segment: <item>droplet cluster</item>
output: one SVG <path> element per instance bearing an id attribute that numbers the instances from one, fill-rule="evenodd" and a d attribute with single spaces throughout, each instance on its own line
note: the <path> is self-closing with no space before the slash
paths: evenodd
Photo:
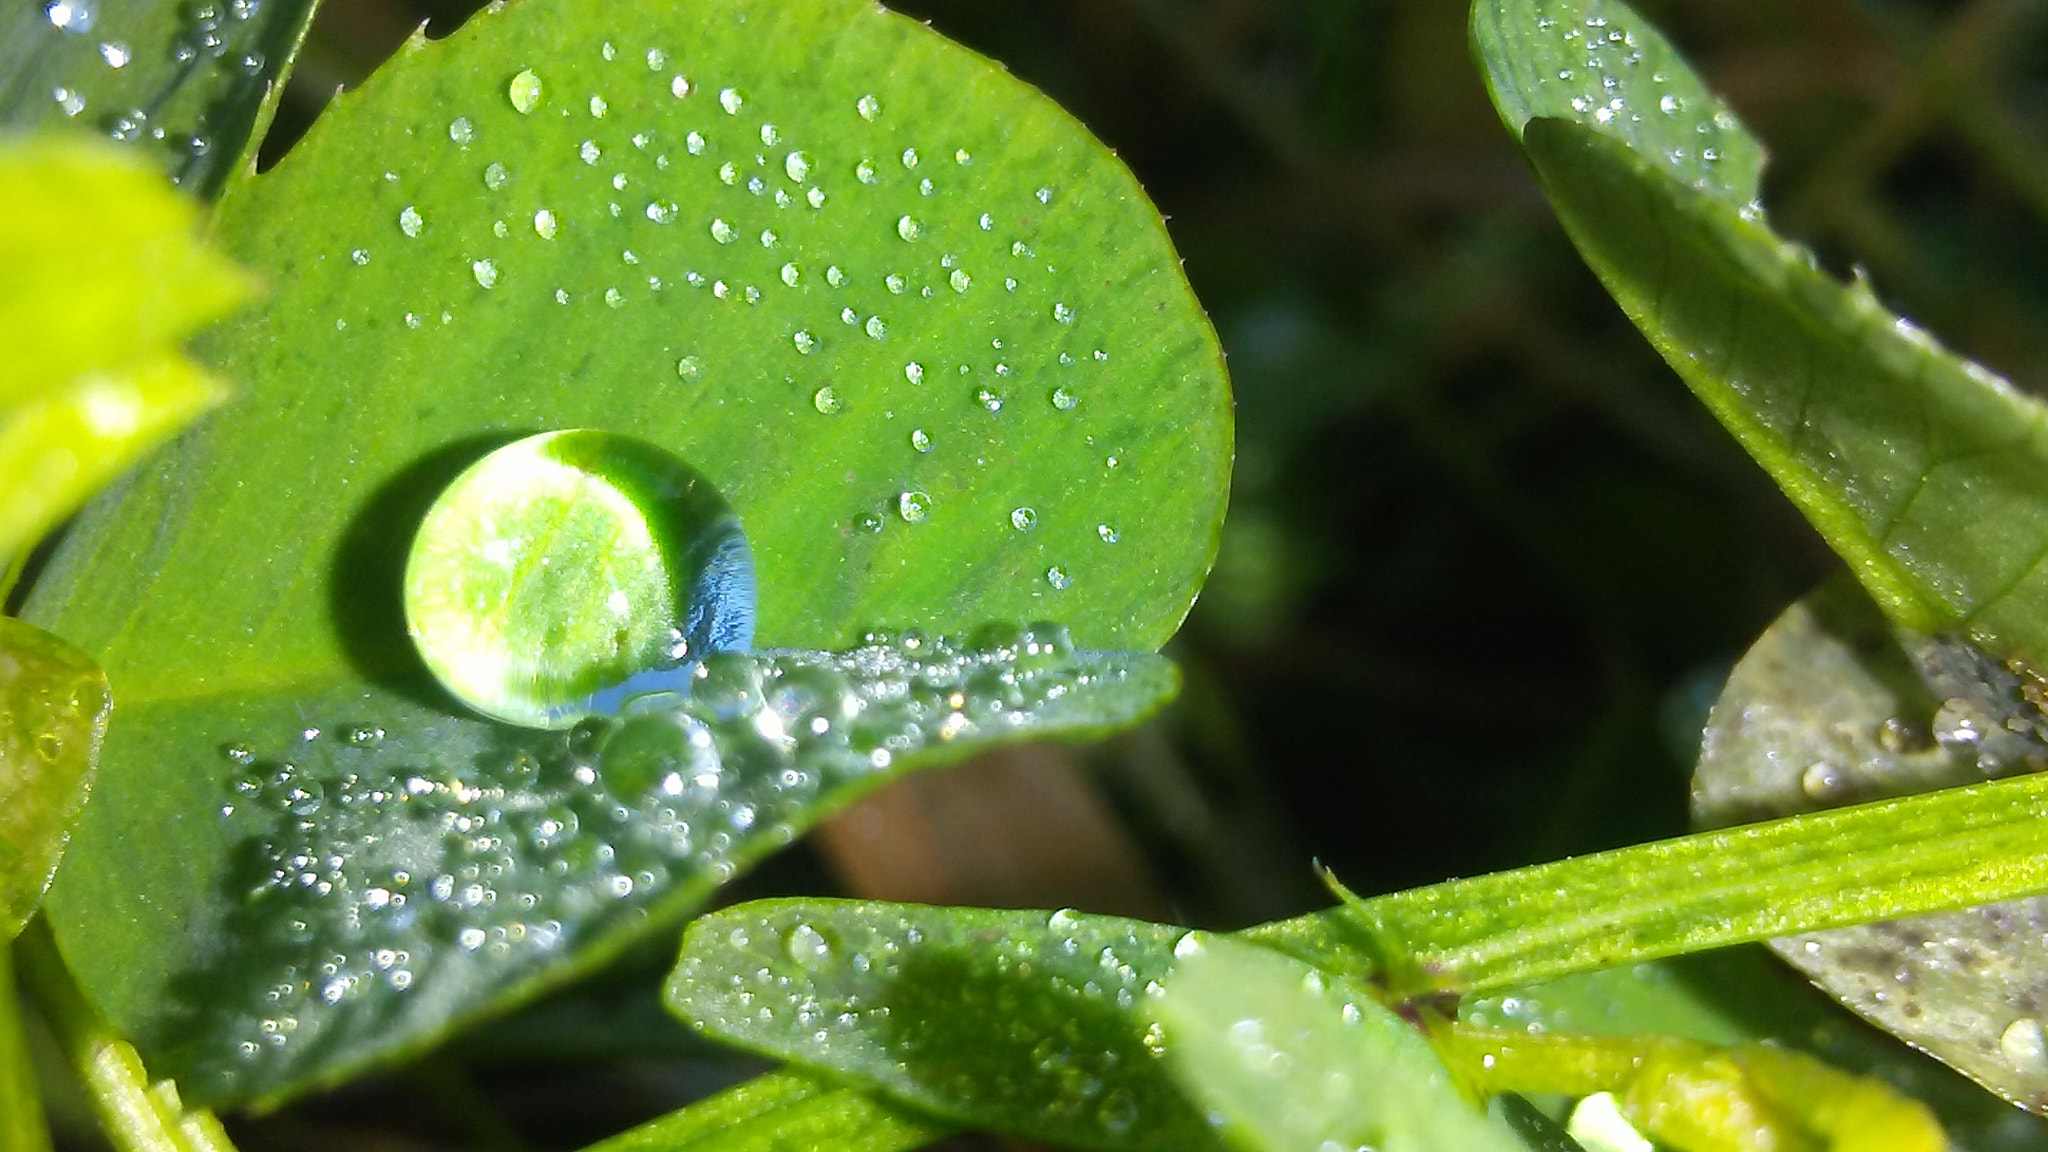
<path id="1" fill-rule="evenodd" d="M 301 1059 L 336 1060 L 354 1045 L 370 1049 L 395 1018 L 480 1002 L 613 931 L 630 929 L 653 909 L 672 914 L 806 827 L 824 799 L 872 776 L 911 768 L 922 751 L 1123 720 L 1150 708 L 1170 689 L 1171 671 L 1158 656 L 1079 653 L 1057 626 L 989 629 L 971 644 L 905 632 L 843 652 L 713 653 L 698 666 L 685 693 L 662 691 L 627 700 L 621 710 L 555 733 L 449 721 L 450 731 L 392 733 L 366 726 L 310 727 L 283 749 L 224 748 L 233 776 L 221 813 L 245 869 L 234 956 L 222 958 L 223 975 L 193 981 L 219 1000 L 199 1006 L 193 1076 L 248 1092 L 284 1079 Z M 462 732 L 488 734 L 465 746 Z"/>
<path id="2" fill-rule="evenodd" d="M 869 904 L 794 902 L 712 915 L 692 925 L 669 990 L 670 1003 L 700 1028 L 759 1050 L 832 1065 L 887 1085 L 893 1093 L 942 1107 L 969 1098 L 1005 1115 L 1032 1118 L 1034 1138 L 1083 1147 L 1113 1147 L 1133 1128 L 1147 1132 L 1147 1147 L 1213 1148 L 1207 1124 L 1175 1086 L 1160 1056 L 1165 1042 L 1140 1005 L 1169 979 L 1182 928 L 1064 910 L 1051 913 L 881 907 Z"/>

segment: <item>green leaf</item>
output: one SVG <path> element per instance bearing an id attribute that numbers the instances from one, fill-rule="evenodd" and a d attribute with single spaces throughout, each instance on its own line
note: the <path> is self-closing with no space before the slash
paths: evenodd
<path id="1" fill-rule="evenodd" d="M 779 1072 L 760 1076 L 593 1146 L 585 1152 L 777 1152 L 800 1149 L 822 1152 L 892 1152 L 917 1148 L 951 1134 L 948 1127 L 884 1103 L 861 1089 L 832 1085 L 797 1073 Z"/>
<path id="2" fill-rule="evenodd" d="M 465 1020 L 509 1006 L 600 962 L 656 927 L 676 923 L 740 868 L 787 844 L 822 815 L 893 777 L 1018 739 L 1092 736 L 1145 716 L 1174 690 L 1172 665 L 1152 654 L 1093 654 L 1020 643 L 962 650 L 927 639 L 830 654 L 793 651 L 708 656 L 686 700 L 641 699 L 620 717 L 593 717 L 567 732 L 437 725 L 427 716 L 394 733 L 367 726 L 255 734 L 223 754 L 237 773 L 216 795 L 228 864 L 217 882 L 227 896 L 184 929 L 192 943 L 164 961 L 164 997 L 137 1018 L 150 1061 L 200 1101 L 281 1096 L 430 1045 Z"/>
<path id="3" fill-rule="evenodd" d="M 1467 1102 L 1419 1029 L 1383 1007 L 1366 989 L 1264 948 L 1200 934 L 1177 949 L 1173 973 L 1146 1009 L 1164 1026 L 1164 1048 L 1177 1077 L 1237 1147 L 1263 1152 L 1323 1152 L 1328 1149 L 1368 1147 L 1390 1152 L 1518 1152 L 1525 1147 L 1509 1128 Z"/>
<path id="4" fill-rule="evenodd" d="M 1062 910 L 1053 914 L 820 900 L 770 900 L 719 911 L 691 924 L 667 994 L 672 1009 L 702 1031 L 755 1051 L 860 1084 L 955 1122 L 1083 1149 L 1184 1150 L 1219 1147 L 1216 1136 L 1158 1058 L 1159 1034 L 1139 1004 L 1169 975 L 1182 928 Z"/>
<path id="5" fill-rule="evenodd" d="M 1495 105 L 1510 132 L 1520 140 L 1527 122 L 1540 117 L 1577 120 L 1621 139 L 1676 180 L 1737 211 L 1754 211 L 1764 159 L 1763 149 L 1661 33 L 1618 0 L 1474 0 L 1470 29 L 1474 54 Z"/>
<path id="6" fill-rule="evenodd" d="M 106 681 L 94 663 L 56 638 L 12 618 L 0 617 L 0 750 L 0 947 L 17 933 L 36 908 L 55 871 L 90 790 L 96 755 L 106 728 L 109 703 Z"/>
<path id="7" fill-rule="evenodd" d="M 1712 714 L 1694 784 L 1694 819 L 1708 826 L 1768 813 L 1808 810 L 1873 796 L 1925 791 L 2048 766 L 2048 720 L 2037 705 L 2039 685 L 1961 643 L 1893 628 L 1857 589 L 1841 580 L 1787 610 L 1736 666 Z M 2038 1111 L 2048 1107 L 2048 1047 L 2037 1005 L 2048 1002 L 2048 973 L 2038 945 L 2048 930 L 2048 898 L 2033 897 L 1773 940 L 1771 948 L 1854 1011 L 2013 1101 Z"/>
<path id="8" fill-rule="evenodd" d="M 223 388 L 175 349 L 193 329 L 228 312 L 251 293 L 247 277 L 197 240 L 195 209 L 157 175 L 109 145 L 53 136 L 0 139 L 0 263 L 9 273 L 0 283 L 0 330 L 10 334 L 10 357 L 0 365 L 0 564 L 17 563 L 36 539 L 127 465 L 223 397 Z"/>
<path id="9" fill-rule="evenodd" d="M 51 1146 L 19 1011 L 21 1002 L 15 986 L 10 948 L 0 944 L 0 1152 L 48 1152 Z"/>
<path id="10" fill-rule="evenodd" d="M 415 762 L 454 766 L 505 741 L 500 729 L 461 714 L 424 676 L 397 609 L 402 559 L 420 515 L 444 483 L 489 448 L 534 429 L 586 427 L 627 432 L 681 456 L 722 490 L 745 524 L 760 585 L 760 642 L 838 648 L 875 626 L 941 631 L 992 619 L 1060 618 L 1086 646 L 1153 648 L 1174 631 L 1209 564 L 1226 491 L 1231 413 L 1217 349 L 1155 214 L 1124 167 L 1054 106 L 985 61 L 859 0 L 588 4 L 534 0 L 478 16 L 444 42 L 414 42 L 357 93 L 342 98 L 280 166 L 222 201 L 219 233 L 277 286 L 265 305 L 208 338 L 207 357 L 246 391 L 146 477 L 83 518 L 37 585 L 28 612 L 102 659 L 125 710 L 105 749 L 100 793 L 50 905 L 59 938 L 90 994 L 126 1029 L 164 1038 L 169 1012 L 200 993 L 183 980 L 242 902 L 233 834 L 219 821 L 233 743 L 296 759 L 299 731 L 381 730 Z M 392 1032 L 377 1043 L 422 1043 L 427 1033 Z"/>
<path id="11" fill-rule="evenodd" d="M 1567 233 L 1631 320 L 1811 521 L 1894 621 L 1924 631 L 1969 629 L 2000 650 L 2048 656 L 2048 409 L 1881 308 L 1865 283 L 1841 284 L 1817 269 L 1811 253 L 1777 238 L 1741 200 L 1755 176 L 1699 190 L 1680 179 L 1663 147 L 1669 140 L 1622 127 L 1635 121 L 1573 110 L 1560 120 L 1560 97 L 1533 62 L 1554 61 L 1555 49 L 1533 49 L 1527 14 L 1485 0 L 1474 9 L 1474 37 L 1505 117 L 1520 125 L 1523 144 Z M 1546 11 L 1560 28 L 1596 17 L 1627 22 L 1640 43 L 1650 34 L 1617 3 Z M 1750 164 L 1753 146 L 1723 142 L 1739 169 Z M 1683 65 L 1659 49 L 1668 84 Z M 1623 110 L 1652 121 L 1650 110 L 1624 102 Z"/>
<path id="12" fill-rule="evenodd" d="M 0 130 L 63 127 L 88 129 L 131 144 L 148 163 L 197 195 L 210 196 L 232 175 L 247 169 L 316 5 L 316 0 L 226 0 L 197 4 L 176 0 L 21 0 L 0 13 Z"/>

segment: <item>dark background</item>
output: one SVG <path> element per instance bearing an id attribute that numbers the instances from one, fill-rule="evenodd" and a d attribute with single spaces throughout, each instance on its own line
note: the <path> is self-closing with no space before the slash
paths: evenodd
<path id="1" fill-rule="evenodd" d="M 1231 511 L 1214 576 L 1172 652 L 1188 676 L 1183 703 L 1157 725 L 1096 749 L 1013 754 L 883 797 L 742 883 L 736 897 L 803 890 L 991 904 L 1079 905 L 1228 928 L 1325 904 L 1311 860 L 1368 894 L 1682 832 L 1688 768 L 1700 721 L 1726 667 L 1778 611 L 1835 567 L 1829 552 L 1623 319 L 1563 238 L 1493 113 L 1470 61 L 1457 0 L 905 0 L 897 5 L 1043 88 L 1121 153 L 1159 205 L 1230 356 L 1241 435 Z M 1659 0 L 1642 3 L 1773 149 L 1766 199 L 1778 227 L 1815 246 L 1835 269 L 1865 268 L 1882 297 L 1964 351 L 2033 388 L 2048 369 L 2048 4 L 2000 0 L 1961 5 L 1833 0 Z M 666 942 L 616 971 L 392 1075 L 236 1128 L 245 1148 L 564 1148 L 620 1130 L 750 1070 L 688 1038 L 652 1001 Z M 266 152 L 276 156 L 337 86 L 356 83 L 419 22 L 444 35 L 474 7 L 463 0 L 327 0 Z"/>

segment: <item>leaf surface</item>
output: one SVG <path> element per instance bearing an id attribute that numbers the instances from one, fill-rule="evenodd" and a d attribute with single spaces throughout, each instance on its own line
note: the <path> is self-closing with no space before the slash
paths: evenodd
<path id="1" fill-rule="evenodd" d="M 479 16 L 443 42 L 413 42 L 357 93 L 343 98 L 274 172 L 236 188 L 219 209 L 219 233 L 275 286 L 264 306 L 208 338 L 205 356 L 245 392 L 134 485 L 84 518 L 38 584 L 29 612 L 103 659 L 125 711 L 107 746 L 100 795 L 51 905 L 60 942 L 90 994 L 125 1028 L 149 1038 L 204 996 L 188 979 L 196 960 L 230 949 L 219 928 L 243 903 L 245 859 L 218 812 L 237 767 L 224 747 L 298 758 L 299 733 L 382 729 L 407 756 L 454 768 L 504 739 L 426 682 L 398 613 L 399 573 L 414 525 L 441 485 L 488 449 L 526 431 L 577 426 L 623 431 L 678 454 L 721 488 L 746 525 L 760 586 L 760 643 L 839 648 L 874 626 L 941 631 L 992 619 L 1061 618 L 1085 646 L 1155 648 L 1184 615 L 1212 555 L 1230 458 L 1230 410 L 1217 349 L 1155 214 L 1124 167 L 1051 104 L 989 64 L 908 21 L 853 1 L 590 4 L 536 0 Z"/>
<path id="2" fill-rule="evenodd" d="M 795 1073 L 779 1072 L 760 1076 L 591 1147 L 588 1152 L 778 1152 L 801 1149 L 817 1152 L 895 1152 L 924 1146 L 950 1133 L 948 1127 L 884 1103 L 860 1089 L 833 1085 Z"/>
<path id="3" fill-rule="evenodd" d="M 90 790 L 96 754 L 106 728 L 109 703 L 106 680 L 93 662 L 51 635 L 12 618 L 0 616 L 0 942 L 12 939 L 36 908 L 55 871 Z"/>
<path id="4" fill-rule="evenodd" d="M 1195 945 L 1182 947 L 1160 995 L 1145 1007 L 1165 1028 L 1164 1049 L 1179 1081 L 1239 1147 L 1266 1152 L 1322 1152 L 1327 1149 L 1367 1147 L 1395 1152 L 1518 1152 L 1526 1146 L 1510 1128 L 1469 1104 L 1419 1029 L 1381 1005 L 1366 989 L 1267 949 L 1223 938 L 1198 936 Z"/>
<path id="5" fill-rule="evenodd" d="M 22 1002 L 15 985 L 10 949 L 0 945 L 0 1152 L 49 1152 L 51 1146 L 20 1014 Z"/>

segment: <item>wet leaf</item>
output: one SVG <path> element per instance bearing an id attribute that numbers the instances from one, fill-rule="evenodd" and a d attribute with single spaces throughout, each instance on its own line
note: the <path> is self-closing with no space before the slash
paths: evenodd
<path id="1" fill-rule="evenodd" d="M 2035 771 L 2048 761 L 2048 721 L 2034 702 L 2041 698 L 2038 685 L 1962 643 L 1894 628 L 1855 587 L 1837 581 L 1789 609 L 1737 664 L 1711 717 L 1694 781 L 1694 819 L 1707 826 L 1961 784 L 2018 771 Z M 2037 897 L 1774 940 L 1773 949 L 1848 1007 L 2018 1104 L 2048 1109 L 2048 1044 L 2039 1039 L 2048 1009 L 2048 969 L 2039 944 L 2048 931 L 2048 898 Z"/>
<path id="2" fill-rule="evenodd" d="M 1505 1123 L 1475 1108 L 1465 1099 L 1419 1029 L 1382 1006 L 1366 989 L 1266 949 L 1217 937 L 1200 937 L 1178 949 L 1173 972 L 1145 1009 L 1164 1026 L 1164 1049 L 1179 1081 L 1238 1147 L 1269 1152 L 1309 1152 L 1366 1147 L 1392 1152 L 1510 1152 L 1526 1147 Z"/>
<path id="3" fill-rule="evenodd" d="M 180 0 L 22 0 L 0 11 L 0 129 L 66 128 L 100 133 L 133 146 L 145 161 L 197 195 L 211 196 L 253 151 L 315 6 L 315 0 L 211 0 L 196 4 Z"/>
<path id="4" fill-rule="evenodd" d="M 594 717 L 566 732 L 477 726 L 421 714 L 391 733 L 365 724 L 250 733 L 218 755 L 234 772 L 215 797 L 232 864 L 222 886 L 236 897 L 198 932 L 202 945 L 170 975 L 175 999 L 144 1019 L 153 1066 L 178 1077 L 190 1098 L 206 1100 L 280 1094 L 431 1043 L 455 1024 L 554 984 L 610 956 L 655 925 L 676 923 L 743 866 L 787 844 L 824 813 L 898 775 L 1016 739 L 1093 736 L 1148 715 L 1174 688 L 1173 670 L 1160 656 L 1038 651 L 994 644 L 965 650 L 928 639 L 829 653 L 714 654 L 699 666 L 687 699 L 639 699 L 618 717 Z M 346 717 L 349 706 L 335 700 L 326 714 Z"/>
<path id="5" fill-rule="evenodd" d="M 445 482 L 486 451 L 522 433 L 573 426 L 626 432 L 680 456 L 722 490 L 746 526 L 761 591 L 757 636 L 763 644 L 840 648 L 875 626 L 940 631 L 993 619 L 1061 618 L 1085 646 L 1151 648 L 1184 614 L 1212 554 L 1230 457 L 1229 402 L 1217 350 L 1154 213 L 1123 166 L 1053 106 L 996 68 L 908 21 L 852 0 L 594 5 L 534 0 L 480 15 L 443 42 L 414 42 L 357 93 L 339 100 L 296 151 L 222 201 L 218 231 L 277 286 L 265 306 L 208 338 L 208 358 L 247 391 L 150 474 L 81 521 L 38 584 L 28 612 L 102 658 L 125 710 L 107 745 L 100 794 L 51 903 L 59 939 L 89 992 L 125 1029 L 165 1044 L 209 993 L 191 977 L 233 950 L 221 926 L 243 905 L 251 859 L 217 813 L 238 767 L 221 756 L 225 744 L 296 759 L 297 732 L 382 729 L 407 758 L 459 772 L 505 736 L 462 712 L 424 676 L 398 611 L 402 559 L 421 514 Z M 211 1078 L 203 1093 L 277 1089 L 389 1045 L 422 1044 L 448 1013 L 423 1008 L 417 1022 L 230 1086 Z M 237 990 L 268 977 L 251 964 L 235 968 Z M 128 830 L 145 823 L 164 832 L 138 847 Z M 584 961 L 573 945 L 552 975 Z"/>
<path id="6" fill-rule="evenodd" d="M 1533 61 L 1556 62 L 1554 45 L 1528 60 L 1498 58 L 1523 52 L 1526 35 L 1489 35 L 1490 23 L 1527 25 L 1493 13 L 1537 11 L 1484 0 L 1475 8 L 1474 35 L 1504 116 L 1520 124 L 1521 140 L 1566 231 L 1616 300 L 1667 361 L 1812 522 L 1893 620 L 1926 631 L 1968 628 L 2002 651 L 2048 654 L 2048 409 L 1880 306 L 1866 283 L 1841 284 L 1818 269 L 1810 252 L 1777 238 L 1740 199 L 1754 186 L 1753 143 L 1740 136 L 1721 142 L 1740 177 L 1708 180 L 1704 191 L 1681 178 L 1664 148 L 1668 139 L 1639 130 L 1657 114 L 1640 103 L 1578 111 L 1568 97 L 1586 86 L 1587 76 L 1548 82 Z M 1644 44 L 1651 34 L 1618 2 L 1579 9 L 1545 8 L 1560 29 L 1598 17 Z M 1628 53 L 1602 52 L 1600 68 L 1626 73 Z M 1683 64 L 1662 52 L 1658 68 L 1674 86 Z M 1499 87 L 1502 75 L 1525 78 L 1539 93 Z"/>
<path id="7" fill-rule="evenodd" d="M 760 1076 L 589 1148 L 588 1152 L 770 1152 L 799 1148 L 821 1152 L 892 1152 L 920 1148 L 949 1134 L 948 1127 L 892 1106 L 859 1089 L 834 1085 L 797 1074 L 782 1072 Z"/>
<path id="8" fill-rule="evenodd" d="M 237 269 L 198 242 L 196 211 L 157 175 L 109 145 L 55 136 L 0 139 L 0 268 L 0 330 L 9 333 L 10 354 L 0 365 L 0 565 L 18 561 L 37 538 L 138 457 L 223 397 L 223 386 L 177 351 L 177 344 L 199 326 L 224 314 L 248 296 L 251 285 Z"/>
<path id="9" fill-rule="evenodd" d="M 90 660 L 56 638 L 12 618 L 0 617 L 0 945 L 13 937 L 32 914 L 51 879 L 90 790 L 96 754 L 106 727 L 109 702 L 105 678 Z"/>
<path id="10" fill-rule="evenodd" d="M 668 991 L 670 1005 L 683 1019 L 719 1038 L 877 1091 L 956 1122 L 1083 1149 L 1184 1150 L 1222 1147 L 1157 1055 L 1159 1038 L 1140 1003 L 1171 972 L 1174 946 L 1186 929 L 1064 910 L 1053 914 L 820 900 L 771 900 L 723 910 L 692 923 Z"/>

